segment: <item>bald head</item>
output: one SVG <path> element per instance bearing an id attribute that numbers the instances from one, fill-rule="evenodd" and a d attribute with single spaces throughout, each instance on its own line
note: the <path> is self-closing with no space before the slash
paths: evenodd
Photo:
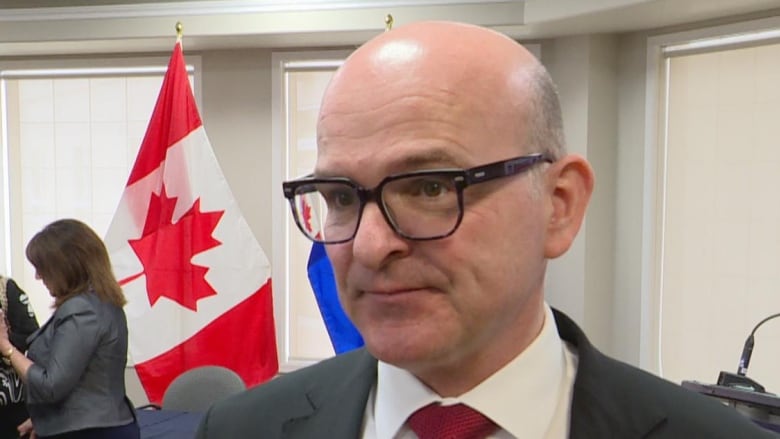
<path id="1" fill-rule="evenodd" d="M 468 73 L 495 74 L 503 75 L 522 66 L 534 65 L 538 62 L 528 51 L 514 41 L 499 33 L 483 28 L 459 23 L 441 22 L 420 22 L 401 27 L 379 35 L 358 49 L 350 58 L 358 66 L 371 66 L 378 73 L 382 72 L 387 73 L 400 70 L 406 73 L 420 72 L 435 75 L 434 80 L 439 80 L 451 76 Z"/>
<path id="2" fill-rule="evenodd" d="M 381 111 L 375 100 L 368 97 L 384 93 L 400 98 L 414 99 L 415 95 L 435 96 L 452 111 L 464 111 L 464 117 L 484 118 L 485 125 L 493 129 L 509 130 L 517 139 L 519 147 L 527 147 L 536 151 L 541 149 L 557 157 L 562 154 L 563 144 L 560 110 L 556 93 L 548 74 L 535 57 L 517 42 L 495 31 L 467 24 L 447 22 L 419 22 L 397 28 L 379 35 L 356 50 L 335 75 L 325 94 L 320 116 L 320 122 L 349 108 L 359 112 Z"/>

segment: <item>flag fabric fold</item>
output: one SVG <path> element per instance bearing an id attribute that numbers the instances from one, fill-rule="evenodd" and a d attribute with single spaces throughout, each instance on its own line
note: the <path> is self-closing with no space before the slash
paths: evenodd
<path id="1" fill-rule="evenodd" d="M 127 309 L 130 356 L 150 402 L 159 403 L 168 384 L 185 370 L 204 365 L 219 365 L 235 370 L 250 387 L 276 375 L 278 365 L 269 261 L 242 215 L 215 157 L 201 120 L 187 75 L 181 44 L 176 42 L 161 90 L 135 163 L 105 239 L 116 275 L 128 299 Z"/>
<path id="2" fill-rule="evenodd" d="M 339 300 L 331 264 L 328 258 L 323 244 L 315 243 L 312 247 L 307 266 L 308 277 L 326 328 L 335 352 L 339 354 L 361 347 L 364 343 L 360 334 L 344 312 Z"/>

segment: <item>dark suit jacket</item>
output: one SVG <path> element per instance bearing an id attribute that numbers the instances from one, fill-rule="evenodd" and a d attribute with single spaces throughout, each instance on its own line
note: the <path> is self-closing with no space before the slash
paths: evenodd
<path id="1" fill-rule="evenodd" d="M 579 360 L 573 395 L 570 438 L 619 439 L 644 438 L 772 438 L 776 436 L 758 427 L 733 409 L 636 368 L 607 357 L 594 348 L 574 322 L 562 313 L 555 311 L 556 324 L 562 338 L 576 347 Z M 216 404 L 203 417 L 197 439 L 215 439 L 233 437 L 283 438 L 360 438 L 367 399 L 376 378 L 377 362 L 365 349 L 360 349 L 278 378 Z"/>
<path id="2" fill-rule="evenodd" d="M 7 282 L 5 287 L 8 304 L 8 309 L 5 313 L 9 324 L 9 338 L 12 344 L 21 352 L 26 352 L 28 345 L 25 339 L 40 327 L 29 303 L 29 299 L 25 292 L 16 284 L 14 280 L 9 278 L 5 279 L 0 276 L 0 282 Z"/>

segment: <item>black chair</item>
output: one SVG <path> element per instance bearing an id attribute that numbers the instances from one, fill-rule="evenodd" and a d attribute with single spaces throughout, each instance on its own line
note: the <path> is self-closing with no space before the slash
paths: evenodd
<path id="1" fill-rule="evenodd" d="M 246 389 L 245 384 L 238 374 L 222 366 L 201 366 L 184 372 L 174 379 L 166 389 L 163 396 L 162 405 L 151 403 L 134 407 L 138 410 L 159 410 L 164 409 L 174 411 L 203 412 L 218 400 L 239 392 Z"/>
<path id="2" fill-rule="evenodd" d="M 215 402 L 233 394 L 243 391 L 246 387 L 241 377 L 231 370 L 220 366 L 203 366 L 186 371 L 173 380 L 164 393 L 162 403 L 162 409 L 179 411 L 204 412 Z"/>

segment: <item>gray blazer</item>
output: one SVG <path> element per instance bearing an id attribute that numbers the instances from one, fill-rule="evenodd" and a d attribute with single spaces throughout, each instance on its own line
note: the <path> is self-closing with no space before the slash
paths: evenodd
<path id="1" fill-rule="evenodd" d="M 575 347 L 578 353 L 578 368 L 574 385 L 569 438 L 574 439 L 678 439 L 698 438 L 717 439 L 744 439 L 777 438 L 773 434 L 758 427 L 733 409 L 643 371 L 605 356 L 593 347 L 575 323 L 562 313 L 555 311 L 556 326 L 561 337 Z M 197 435 L 197 439 L 215 439 L 241 437 L 255 437 L 268 439 L 333 438 L 360 438 L 367 398 L 376 379 L 377 361 L 364 349 L 359 349 L 278 378 L 213 405 L 203 418 Z"/>
<path id="2" fill-rule="evenodd" d="M 101 301 L 94 292 L 87 292 L 71 298 L 60 305 L 49 320 L 37 331 L 28 338 L 29 345 L 28 356 L 34 363 L 28 370 L 27 381 L 27 400 L 28 408 L 36 433 L 45 436 L 87 428 L 116 426 L 128 424 L 134 420 L 134 414 L 125 396 L 124 373 L 127 359 L 128 335 L 126 316 L 120 307 Z"/>

